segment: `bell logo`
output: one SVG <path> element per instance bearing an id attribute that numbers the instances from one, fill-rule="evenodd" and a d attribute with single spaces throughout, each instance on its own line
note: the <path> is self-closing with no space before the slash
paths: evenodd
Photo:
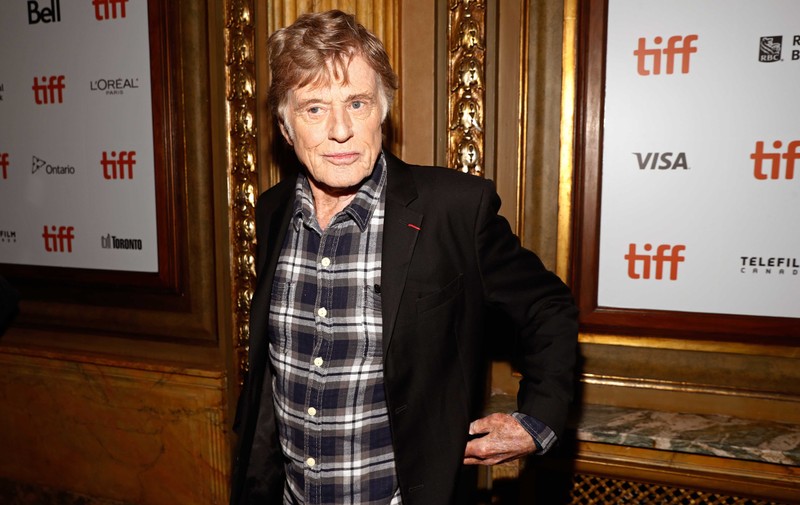
<path id="1" fill-rule="evenodd" d="M 58 103 L 63 103 L 63 92 L 65 88 L 65 75 L 58 76 L 42 77 L 40 82 L 38 77 L 34 77 L 34 82 L 32 88 L 34 92 L 34 97 L 36 105 L 44 105 Z"/>
<path id="2" fill-rule="evenodd" d="M 50 0 L 49 7 L 40 7 L 38 0 L 27 0 L 28 18 L 28 22 L 30 25 L 41 23 L 61 22 L 60 0 Z"/>
<path id="3" fill-rule="evenodd" d="M 98 21 L 101 21 L 110 19 L 125 18 L 126 16 L 126 4 L 129 0 L 92 0 L 95 12 L 95 16 Z"/>
<path id="4" fill-rule="evenodd" d="M 74 239 L 75 239 L 73 226 L 51 226 L 48 232 L 48 226 L 44 225 L 44 230 L 42 235 L 46 252 L 67 253 L 72 253 L 72 244 Z"/>
<path id="5" fill-rule="evenodd" d="M 134 179 L 133 168 L 136 163 L 135 157 L 136 151 L 120 151 L 118 155 L 114 150 L 110 154 L 104 150 L 100 164 L 103 170 L 103 177 L 107 180 L 126 179 Z"/>
<path id="6" fill-rule="evenodd" d="M 4 153 L 0 153 L 0 177 L 3 179 L 7 179 L 8 177 L 9 157 L 8 153 L 2 152 Z"/>
<path id="7" fill-rule="evenodd" d="M 693 34 L 684 37 L 679 35 L 673 36 L 668 39 L 666 48 L 657 47 L 663 43 L 663 37 L 657 36 L 653 39 L 656 48 L 646 48 L 646 37 L 638 38 L 638 47 L 633 53 L 637 59 L 637 72 L 643 76 L 662 74 L 662 53 L 666 60 L 665 74 L 673 74 L 677 57 L 681 57 L 681 74 L 688 74 L 690 67 L 690 56 L 698 51 L 697 47 L 691 44 L 698 40 L 698 35 Z M 652 63 L 649 67 L 648 62 Z"/>
<path id="8" fill-rule="evenodd" d="M 665 244 L 659 245 L 656 249 L 656 253 L 652 255 L 649 254 L 653 248 L 651 244 L 645 244 L 643 248 L 647 254 L 637 254 L 637 245 L 636 244 L 629 244 L 629 252 L 624 256 L 628 263 L 628 276 L 632 279 L 650 279 L 652 271 L 652 264 L 655 263 L 655 280 L 662 280 L 663 276 L 665 263 L 669 263 L 669 280 L 677 280 L 679 263 L 684 262 L 686 258 L 680 254 L 687 249 L 684 245 L 677 245 L 673 246 Z M 636 267 L 641 265 L 641 270 Z"/>
<path id="9" fill-rule="evenodd" d="M 759 180 L 774 179 L 781 179 L 781 159 L 785 160 L 784 178 L 790 180 L 794 178 L 795 166 L 795 162 L 800 156 L 797 149 L 800 148 L 800 139 L 789 142 L 785 152 L 764 152 L 764 141 L 756 141 L 755 151 L 749 157 L 754 160 L 754 177 Z M 774 149 L 780 150 L 783 146 L 782 141 L 776 140 L 773 144 Z M 769 161 L 769 174 L 764 171 L 764 161 Z"/>

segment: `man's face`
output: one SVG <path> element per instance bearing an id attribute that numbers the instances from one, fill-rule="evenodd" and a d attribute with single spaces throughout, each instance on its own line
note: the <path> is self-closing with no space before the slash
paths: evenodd
<path id="1" fill-rule="evenodd" d="M 359 56 L 354 56 L 348 68 L 348 84 L 331 79 L 330 86 L 309 85 L 290 91 L 285 114 L 286 125 L 280 125 L 283 135 L 294 149 L 301 163 L 306 167 L 312 186 L 329 194 L 353 193 L 363 180 L 370 175 L 381 150 L 382 138 L 381 132 L 382 114 L 377 73 Z"/>

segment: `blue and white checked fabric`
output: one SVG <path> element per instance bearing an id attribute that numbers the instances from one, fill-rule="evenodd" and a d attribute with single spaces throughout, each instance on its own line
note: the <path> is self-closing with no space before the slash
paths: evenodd
<path id="1" fill-rule="evenodd" d="M 282 248 L 272 288 L 269 331 L 271 364 L 274 368 L 273 389 L 282 449 L 286 457 L 287 484 L 284 491 L 284 502 L 291 504 L 384 505 L 401 503 L 398 485 L 383 381 L 381 284 L 381 256 L 386 178 L 385 159 L 381 155 L 370 178 L 366 180 L 350 204 L 332 219 L 324 233 L 317 222 L 308 180 L 302 174 L 298 179 L 293 217 Z"/>

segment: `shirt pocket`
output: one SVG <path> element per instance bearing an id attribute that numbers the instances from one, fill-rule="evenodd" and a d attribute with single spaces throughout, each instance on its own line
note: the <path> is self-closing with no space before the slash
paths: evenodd
<path id="1" fill-rule="evenodd" d="M 294 296 L 296 288 L 296 283 L 286 281 L 282 282 L 276 281 L 273 285 L 270 303 L 269 343 L 281 354 L 286 354 L 289 350 L 291 346 L 291 335 L 296 331 L 297 321 L 293 321 L 292 316 L 296 311 L 295 308 Z"/>
<path id="2" fill-rule="evenodd" d="M 359 298 L 357 302 L 358 312 L 358 320 L 360 327 L 359 349 L 357 353 L 365 358 L 374 358 L 382 356 L 382 335 L 383 329 L 382 306 L 382 299 L 380 291 L 380 286 L 377 284 L 365 283 L 359 290 Z"/>

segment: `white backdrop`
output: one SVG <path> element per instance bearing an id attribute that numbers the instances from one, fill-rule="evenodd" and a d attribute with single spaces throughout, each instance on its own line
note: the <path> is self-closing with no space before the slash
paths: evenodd
<path id="1" fill-rule="evenodd" d="M 602 181 L 598 305 L 606 307 L 767 316 L 800 317 L 800 77 L 800 2 L 795 0 L 609 0 Z"/>
<path id="2" fill-rule="evenodd" d="M 0 3 L 0 135 L 0 259 L 0 263 L 150 272 L 158 270 L 147 0 L 5 0 Z"/>

